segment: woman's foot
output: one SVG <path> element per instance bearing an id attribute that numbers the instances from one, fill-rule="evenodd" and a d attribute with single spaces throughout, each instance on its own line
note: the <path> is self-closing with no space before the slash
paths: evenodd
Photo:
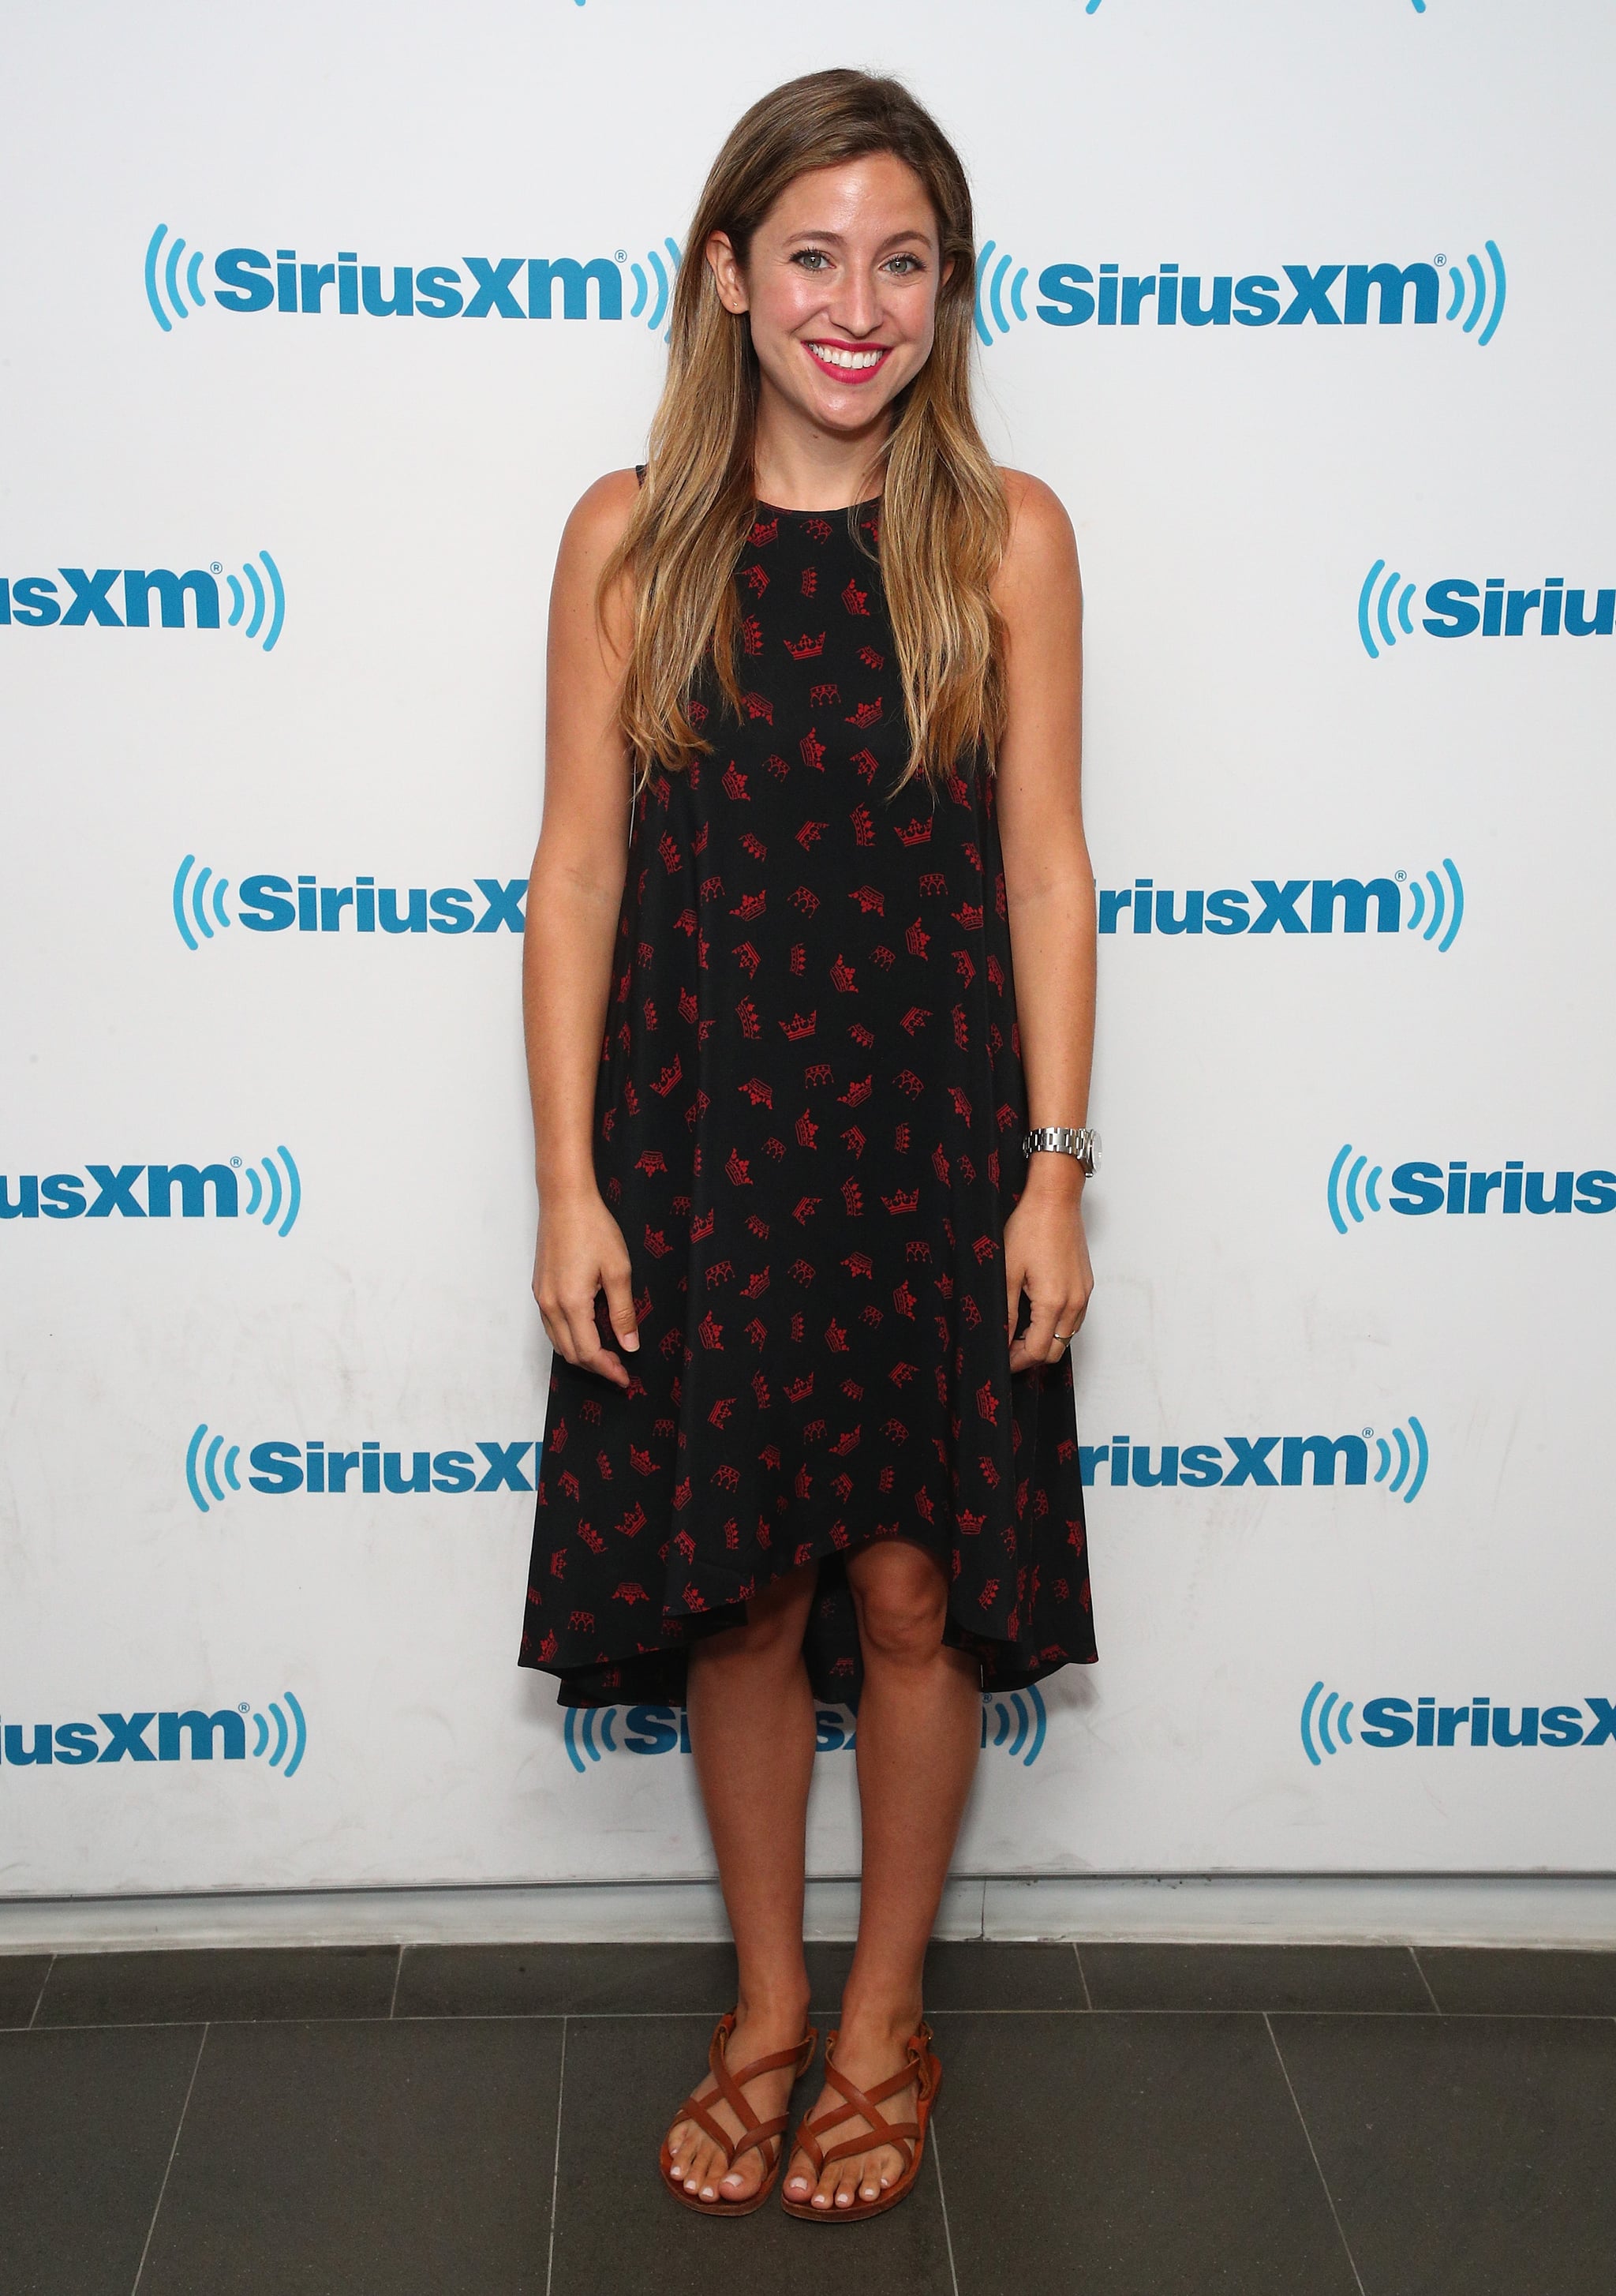
<path id="1" fill-rule="evenodd" d="M 816 2177 L 809 2154 L 796 2149 L 786 2169 L 785 2199 L 829 2211 L 851 2206 L 855 2200 L 873 2201 L 903 2175 L 909 2164 L 910 2148 L 878 2142 L 869 2120 L 851 2108 L 820 2140 L 826 2152 L 868 2134 L 872 2141 L 867 2150 L 828 2162 Z M 918 2010 L 897 2021 L 883 2017 L 846 2018 L 835 2041 L 835 2067 L 853 2087 L 868 2093 L 889 2079 L 904 2064 L 907 2045 L 919 2029 L 922 2013 Z M 914 2125 L 918 2092 L 918 2079 L 884 2100 L 877 2108 L 886 2121 L 897 2126 Z M 827 2081 L 808 2118 L 845 2107 L 846 2100 Z"/>
<path id="2" fill-rule="evenodd" d="M 778 2146 L 787 2141 L 784 2135 L 741 2152 L 729 2167 L 724 2152 L 697 2120 L 677 2120 L 668 2133 L 668 2178 L 690 2198 L 712 2205 L 743 2202 L 755 2195 L 770 2173 Z M 733 2078 L 750 2064 L 799 2047 L 807 2027 L 806 1995 L 801 2009 L 794 2013 L 741 2009 L 723 2050 L 723 2063 Z M 794 2062 L 740 2085 L 756 2122 L 767 2123 L 786 2114 L 796 2075 Z M 689 2094 L 701 2100 L 711 2120 L 732 2139 L 744 2136 L 746 2125 L 721 2095 L 706 2095 L 715 2087 L 710 2070 Z"/>

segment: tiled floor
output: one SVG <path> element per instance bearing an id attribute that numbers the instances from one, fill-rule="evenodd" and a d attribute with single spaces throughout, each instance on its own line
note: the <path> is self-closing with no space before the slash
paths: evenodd
<path id="1" fill-rule="evenodd" d="M 946 2074 L 922 2186 L 903 2208 L 826 2243 L 773 2208 L 720 2227 L 684 2212 L 658 2187 L 655 2147 L 671 2110 L 702 2066 L 711 2021 L 732 1999 L 733 1965 L 726 1948 L 569 1946 L 96 1954 L 0 1959 L 0 2284 L 6 2296 L 1609 2296 L 1616 2279 L 1616 1954 L 1365 1948 L 943 1944 L 928 1963 L 927 1998 Z M 812 1948 L 815 1996 L 833 2011 L 847 1948 Z"/>

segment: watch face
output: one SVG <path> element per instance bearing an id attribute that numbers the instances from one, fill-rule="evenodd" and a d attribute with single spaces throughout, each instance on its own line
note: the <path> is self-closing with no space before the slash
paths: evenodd
<path id="1" fill-rule="evenodd" d="M 1090 1132 L 1088 1144 L 1087 1167 L 1090 1177 L 1098 1172 L 1101 1163 L 1101 1144 L 1099 1136 L 1097 1133 Z"/>

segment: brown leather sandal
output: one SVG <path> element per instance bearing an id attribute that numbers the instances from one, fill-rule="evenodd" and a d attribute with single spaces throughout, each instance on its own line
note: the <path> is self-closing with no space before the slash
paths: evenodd
<path id="1" fill-rule="evenodd" d="M 872 2202 L 856 2198 L 845 2207 L 816 2208 L 811 2201 L 794 2201 L 782 2194 L 782 2207 L 788 2215 L 808 2221 L 845 2223 L 866 2218 L 893 2208 L 911 2191 L 920 2169 L 929 2115 L 943 2071 L 930 2046 L 934 2035 L 924 2021 L 907 2044 L 904 2067 L 865 2094 L 838 2072 L 832 2058 L 838 2034 L 833 2030 L 827 2039 L 825 2077 L 845 2101 L 839 2108 L 830 2107 L 801 2125 L 791 2152 L 804 2152 L 812 2162 L 815 2183 L 827 2165 L 887 2144 L 907 2155 L 903 2173 Z M 883 2103 L 913 2084 L 918 2087 L 915 2120 L 890 2122 L 878 2109 Z M 870 2132 L 824 2148 L 819 2140 L 854 2116 L 862 2117 Z"/>
<path id="2" fill-rule="evenodd" d="M 725 2152 L 725 2175 L 746 2151 L 759 2149 L 768 2170 L 755 2193 L 738 2201 L 721 2197 L 708 2201 L 689 2194 L 672 2177 L 672 2147 L 665 2136 L 659 2155 L 664 2185 L 681 2204 L 699 2213 L 718 2217 L 742 2217 L 760 2208 L 771 2194 L 782 2163 L 781 2140 L 789 2122 L 788 2111 L 766 2122 L 758 2120 L 744 2093 L 747 2083 L 764 2074 L 792 2066 L 796 2080 L 805 2072 L 817 2046 L 817 2030 L 809 2025 L 797 2046 L 755 2061 L 736 2074 L 725 2063 L 724 2049 L 736 2027 L 737 2013 L 730 2012 L 718 2021 L 709 2047 L 709 2067 L 716 2085 L 698 2096 L 689 2096 L 673 2116 L 670 2128 L 681 2120 L 692 2120 Z M 731 2137 L 706 2109 L 722 2098 L 741 2123 L 741 2134 Z"/>

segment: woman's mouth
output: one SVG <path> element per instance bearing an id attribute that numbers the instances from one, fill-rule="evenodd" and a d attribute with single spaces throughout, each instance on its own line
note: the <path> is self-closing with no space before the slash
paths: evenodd
<path id="1" fill-rule="evenodd" d="M 890 354 L 891 346 L 861 345 L 811 340 L 804 347 L 820 370 L 842 383 L 861 383 L 872 378 Z"/>

